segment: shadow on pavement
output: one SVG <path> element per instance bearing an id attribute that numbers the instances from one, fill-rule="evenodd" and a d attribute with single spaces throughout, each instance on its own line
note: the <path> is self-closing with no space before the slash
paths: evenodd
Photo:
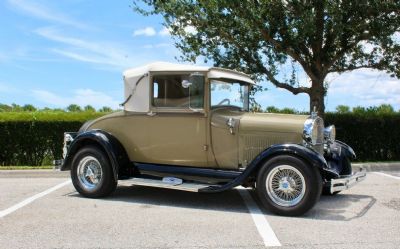
<path id="1" fill-rule="evenodd" d="M 111 196 L 101 199 L 102 201 L 125 202 L 136 204 L 140 204 L 142 208 L 150 208 L 153 206 L 162 206 L 219 211 L 228 212 L 249 213 L 249 212 L 238 191 L 249 191 L 254 200 L 265 215 L 273 216 L 277 216 L 264 208 L 258 198 L 255 190 L 235 189 L 219 193 L 208 194 L 158 188 L 138 186 L 119 186 Z M 368 211 L 377 201 L 374 197 L 366 195 L 344 194 L 340 194 L 333 196 L 322 196 L 314 208 L 304 215 L 297 218 L 324 220 L 347 221 L 359 218 L 365 215 Z M 84 198 L 76 192 L 66 195 L 70 197 Z"/>
<path id="2" fill-rule="evenodd" d="M 318 203 L 307 213 L 301 216 L 297 217 L 298 218 L 321 220 L 346 221 L 355 219 L 360 218 L 365 215 L 376 202 L 376 199 L 372 196 L 365 195 L 343 194 L 339 194 L 334 196 L 324 196 L 322 195 Z M 274 216 L 279 217 L 263 207 L 256 194 L 255 191 L 251 191 L 252 196 L 255 201 L 265 215 Z"/>
<path id="3" fill-rule="evenodd" d="M 347 221 L 363 217 L 375 204 L 377 200 L 372 196 L 367 195 L 347 194 L 340 194 L 333 196 L 322 196 L 319 202 L 310 212 L 305 215 L 305 218 L 324 220 Z"/>
<path id="4" fill-rule="evenodd" d="M 228 212 L 232 212 L 249 213 L 242 199 L 237 190 L 231 190 L 220 193 L 211 194 L 191 192 L 158 188 L 138 186 L 119 186 L 111 196 L 101 199 L 105 201 L 119 201 L 137 204 L 141 204 L 141 207 L 145 208 L 149 208 L 154 205 L 159 206 L 164 206 L 184 208 L 210 210 Z M 70 197 L 78 197 L 85 198 L 75 192 L 68 195 Z"/>

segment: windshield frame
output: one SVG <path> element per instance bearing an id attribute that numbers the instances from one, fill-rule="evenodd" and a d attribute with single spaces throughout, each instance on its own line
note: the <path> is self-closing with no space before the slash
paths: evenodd
<path id="1" fill-rule="evenodd" d="M 220 108 L 234 108 L 239 109 L 239 110 L 244 112 L 248 112 L 250 107 L 250 96 L 251 86 L 252 85 L 247 82 L 245 82 L 233 79 L 216 79 L 213 78 L 209 79 L 209 102 L 210 110 L 212 110 Z M 240 84 L 240 86 L 244 86 L 247 87 L 247 94 L 243 94 L 243 95 L 246 99 L 243 107 L 235 105 L 212 105 L 212 92 L 213 92 L 211 88 L 213 84 L 217 83 L 217 85 L 219 81 L 221 83 L 236 84 Z"/>

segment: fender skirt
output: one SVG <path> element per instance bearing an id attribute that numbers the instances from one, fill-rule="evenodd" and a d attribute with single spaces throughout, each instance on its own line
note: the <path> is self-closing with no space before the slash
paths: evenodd
<path id="1" fill-rule="evenodd" d="M 101 148 L 105 152 L 109 159 L 112 167 L 114 179 L 116 182 L 121 169 L 125 168 L 126 165 L 129 164 L 129 159 L 125 150 L 120 142 L 113 136 L 111 134 L 101 130 L 91 130 L 79 134 L 75 137 L 68 149 L 68 152 L 66 156 L 63 164 L 60 169 L 61 171 L 70 170 L 71 166 L 74 156 L 78 151 L 81 148 L 87 145 L 95 145 Z"/>
<path id="2" fill-rule="evenodd" d="M 212 193 L 221 192 L 235 187 L 245 182 L 247 178 L 253 174 L 256 174 L 265 161 L 275 156 L 280 155 L 291 155 L 296 156 L 302 159 L 310 164 L 310 166 L 318 168 L 322 172 L 336 175 L 336 172 L 331 172 L 326 161 L 324 157 L 318 153 L 310 149 L 298 144 L 283 144 L 272 146 L 262 152 L 254 159 L 238 177 L 231 181 L 223 185 L 217 186 L 211 186 L 200 189 L 199 192 L 203 192 Z"/>

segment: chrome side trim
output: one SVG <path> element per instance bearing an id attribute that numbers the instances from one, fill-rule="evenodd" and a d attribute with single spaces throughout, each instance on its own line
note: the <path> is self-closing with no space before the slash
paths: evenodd
<path id="1" fill-rule="evenodd" d="M 333 193 L 339 191 L 346 190 L 352 187 L 356 184 L 366 179 L 366 173 L 365 169 L 361 169 L 360 171 L 348 176 L 343 176 L 340 178 L 331 180 L 330 192 Z"/>

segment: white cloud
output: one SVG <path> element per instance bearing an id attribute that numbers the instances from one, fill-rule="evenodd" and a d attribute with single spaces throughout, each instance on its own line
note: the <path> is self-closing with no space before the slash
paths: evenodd
<path id="1" fill-rule="evenodd" d="M 197 29 L 193 26 L 191 25 L 189 25 L 184 27 L 184 31 L 188 34 L 195 34 L 197 33 Z M 167 36 L 171 34 L 171 29 L 166 27 L 162 27 L 164 28 L 157 33 L 161 36 Z"/>
<path id="2" fill-rule="evenodd" d="M 12 7 L 29 15 L 37 18 L 62 24 L 71 26 L 82 29 L 86 29 L 89 28 L 87 25 L 72 18 L 64 14 L 53 9 L 50 9 L 37 3 L 31 1 L 19 0 L 8 0 L 8 2 Z"/>
<path id="3" fill-rule="evenodd" d="M 116 70 L 120 70 L 136 63 L 128 58 L 126 49 L 121 48 L 118 44 L 104 42 L 90 41 L 65 35 L 55 28 L 48 27 L 46 28 L 41 28 L 34 31 L 37 34 L 47 39 L 67 45 L 67 47 L 50 49 L 52 52 L 74 60 L 86 62 L 111 66 L 115 67 Z"/>
<path id="4" fill-rule="evenodd" d="M 331 82 L 328 94 L 338 100 L 342 99 L 344 105 L 345 104 L 350 102 L 362 106 L 376 106 L 382 104 L 392 104 L 396 109 L 400 109 L 400 80 L 389 77 L 386 73 L 368 69 L 362 69 L 356 71 L 334 76 L 330 76 L 331 79 L 335 77 Z"/>
<path id="5" fill-rule="evenodd" d="M 33 90 L 32 92 L 34 98 L 43 103 L 62 108 L 64 108 L 71 104 L 76 104 L 82 106 L 91 105 L 98 109 L 104 106 L 112 107 L 110 108 L 115 109 L 119 109 L 119 102 L 115 100 L 110 96 L 102 92 L 95 91 L 91 89 L 78 89 L 74 91 L 72 96 L 64 96 L 58 95 L 52 92 L 44 90 Z"/>
<path id="6" fill-rule="evenodd" d="M 400 31 L 398 31 L 393 34 L 393 38 L 396 42 L 400 42 Z"/>
<path id="7" fill-rule="evenodd" d="M 197 33 L 197 29 L 193 26 L 189 25 L 190 26 L 186 26 L 184 29 L 184 31 L 188 34 L 195 34 Z"/>
<path id="8" fill-rule="evenodd" d="M 147 36 L 152 36 L 156 35 L 156 32 L 154 28 L 150 27 L 145 27 L 147 28 L 135 30 L 133 33 L 133 36 L 142 36 L 140 35 Z"/>

